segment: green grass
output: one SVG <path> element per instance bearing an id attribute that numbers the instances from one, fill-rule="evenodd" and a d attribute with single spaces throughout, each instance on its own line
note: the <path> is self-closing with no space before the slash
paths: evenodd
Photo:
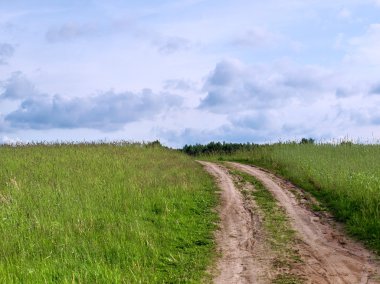
<path id="1" fill-rule="evenodd" d="M 333 213 L 338 220 L 344 222 L 347 230 L 350 234 L 359 238 L 378 253 L 380 253 L 380 145 L 357 145 L 353 144 L 339 145 L 332 145 L 328 144 L 318 145 L 288 143 L 290 144 L 279 144 L 256 147 L 250 151 L 248 150 L 237 152 L 231 155 L 225 155 L 218 157 L 225 160 L 233 160 L 261 166 L 272 170 L 312 193 Z"/>
<path id="2" fill-rule="evenodd" d="M 212 179 L 203 171 L 201 166 L 185 155 L 159 147 L 150 147 L 139 145 L 40 145 L 16 147 L 1 146 L 0 152 L 0 283 L 181 283 L 197 283 L 205 279 L 205 271 L 214 257 L 213 231 L 217 217 L 212 209 L 216 204 L 215 187 Z"/>
<path id="3" fill-rule="evenodd" d="M 278 205 L 272 194 L 265 188 L 263 184 L 254 177 L 246 173 L 236 170 L 230 170 L 231 174 L 240 177 L 243 182 L 247 182 L 253 185 L 254 189 L 250 192 L 261 214 L 262 219 L 262 223 L 265 233 L 266 240 L 275 256 L 275 258 L 272 264 L 274 271 L 280 271 L 280 272 L 273 281 L 273 283 L 300 283 L 303 281 L 297 275 L 293 275 L 289 273 L 292 266 L 296 263 L 301 261 L 300 257 L 295 249 L 296 242 L 295 233 L 291 227 L 286 212 L 280 207 Z"/>

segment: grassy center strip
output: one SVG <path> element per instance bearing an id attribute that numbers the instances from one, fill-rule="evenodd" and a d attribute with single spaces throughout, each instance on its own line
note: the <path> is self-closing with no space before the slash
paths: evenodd
<path id="1" fill-rule="evenodd" d="M 283 208 L 279 206 L 277 202 L 270 192 L 266 189 L 262 183 L 252 176 L 228 167 L 230 174 L 236 177 L 235 183 L 246 198 L 249 193 L 254 200 L 258 208 L 254 208 L 261 217 L 263 229 L 266 237 L 265 240 L 271 249 L 274 256 L 271 264 L 276 276 L 271 283 L 285 284 L 296 283 L 302 283 L 302 278 L 293 271 L 294 266 L 301 261 L 300 257 L 296 249 L 296 239 L 294 230 L 292 230 L 287 216 Z M 243 189 L 247 183 L 253 186 L 253 190 L 248 191 Z"/>

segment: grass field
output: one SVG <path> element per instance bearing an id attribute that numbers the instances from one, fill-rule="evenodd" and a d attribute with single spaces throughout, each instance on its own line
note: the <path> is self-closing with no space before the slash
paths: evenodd
<path id="1" fill-rule="evenodd" d="M 313 193 L 327 207 L 333 212 L 337 219 L 346 223 L 347 231 L 363 241 L 380 254 L 380 145 L 358 145 L 352 144 L 334 145 L 328 144 L 320 145 L 287 143 L 289 144 L 278 144 L 254 147 L 250 150 L 238 151 L 230 155 L 224 154 L 215 154 L 214 157 L 224 160 L 233 160 L 261 166 L 272 170 L 290 180 L 301 187 Z"/>
<path id="2" fill-rule="evenodd" d="M 0 146 L 0 282 L 5 283 L 144 283 L 158 283 L 199 282 L 205 275 L 205 270 L 213 259 L 214 247 L 212 233 L 215 228 L 216 214 L 212 210 L 216 203 L 213 181 L 198 164 L 186 155 L 157 146 L 103 144 L 99 145 L 40 145 L 16 147 Z"/>

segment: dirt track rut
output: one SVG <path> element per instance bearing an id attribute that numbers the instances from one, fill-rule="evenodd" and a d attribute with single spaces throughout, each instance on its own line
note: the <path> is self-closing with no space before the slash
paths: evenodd
<path id="1" fill-rule="evenodd" d="M 379 274 L 379 263 L 374 262 L 374 256 L 359 244 L 344 236 L 341 231 L 335 227 L 332 221 L 324 220 L 311 211 L 304 207 L 295 197 L 290 190 L 296 188 L 289 183 L 263 170 L 258 168 L 237 163 L 228 163 L 233 167 L 256 177 L 274 196 L 287 213 L 300 241 L 299 244 L 299 250 L 303 262 L 299 269 L 302 271 L 307 283 L 330 283 L 334 284 L 347 283 L 380 283 Z"/>
<path id="2" fill-rule="evenodd" d="M 200 162 L 210 174 L 216 177 L 221 191 L 221 204 L 218 209 L 221 220 L 220 227 L 216 234 L 217 248 L 221 256 L 217 264 L 214 282 L 230 284 L 237 283 L 269 283 L 270 273 L 269 265 L 268 261 L 265 257 L 264 247 L 260 235 L 260 224 L 251 211 L 251 204 L 247 204 L 241 194 L 235 187 L 233 180 L 226 169 L 215 164 L 207 162 Z M 262 253 L 258 254 L 259 250 Z"/>

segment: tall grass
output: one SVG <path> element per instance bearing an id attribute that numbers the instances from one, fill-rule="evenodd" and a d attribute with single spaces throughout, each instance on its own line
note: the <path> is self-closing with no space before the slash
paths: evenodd
<path id="1" fill-rule="evenodd" d="M 380 254 L 380 145 L 360 145 L 352 144 L 336 145 L 326 144 L 320 145 L 288 143 L 288 144 L 277 144 L 257 147 L 250 150 L 239 151 L 231 155 L 225 155 L 223 159 L 235 160 L 258 165 L 273 170 L 316 195 L 335 215 L 339 220 L 345 222 L 348 231 L 353 235 L 363 240 Z"/>
<path id="2" fill-rule="evenodd" d="M 199 282 L 204 276 L 213 253 L 212 233 L 216 217 L 212 210 L 216 202 L 213 182 L 200 166 L 185 155 L 159 147 L 151 147 L 139 145 L 40 145 L 16 147 L 2 146 L 0 152 L 0 283 L 42 283 L 46 282 L 73 283 L 156 283 Z"/>

